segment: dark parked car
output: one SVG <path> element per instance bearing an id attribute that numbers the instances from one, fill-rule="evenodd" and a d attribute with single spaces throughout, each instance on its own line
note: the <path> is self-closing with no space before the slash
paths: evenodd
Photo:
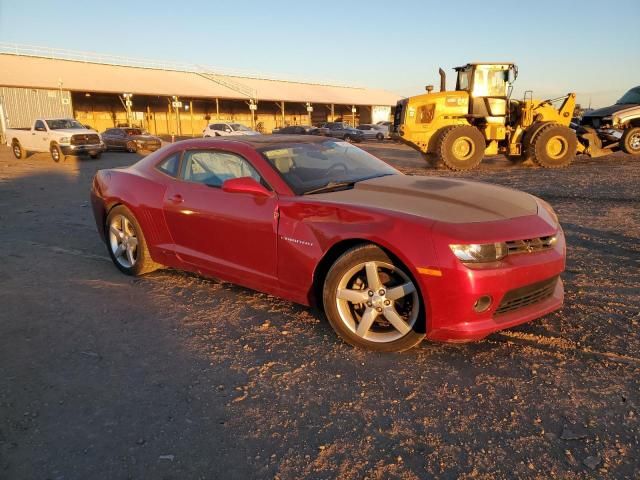
<path id="1" fill-rule="evenodd" d="M 603 148 L 620 149 L 629 154 L 640 155 L 640 85 L 629 90 L 613 105 L 588 112 L 582 117 L 581 124 L 582 129 L 595 129 Z"/>
<path id="2" fill-rule="evenodd" d="M 102 138 L 108 150 L 123 150 L 134 153 L 141 150 L 146 151 L 157 151 L 161 146 L 161 139 L 148 133 L 145 130 L 138 128 L 121 127 L 108 129 L 102 133 Z"/>
<path id="3" fill-rule="evenodd" d="M 286 134 L 305 135 L 309 135 L 316 134 L 317 128 L 312 126 L 306 125 L 292 125 L 294 126 L 289 126 L 278 129 L 274 129 L 272 133 L 277 134 Z"/>
<path id="4" fill-rule="evenodd" d="M 364 136 L 363 132 L 354 128 L 349 126 L 342 122 L 328 122 L 321 125 L 321 128 L 326 129 L 326 134 L 324 135 L 342 139 L 348 142 L 356 142 L 358 143 L 364 140 Z"/>

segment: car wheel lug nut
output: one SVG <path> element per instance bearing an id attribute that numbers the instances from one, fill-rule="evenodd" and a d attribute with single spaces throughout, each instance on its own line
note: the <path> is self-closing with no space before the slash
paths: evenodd
<path id="1" fill-rule="evenodd" d="M 377 307 L 377 311 L 380 312 L 382 312 L 382 308 L 381 307 Z"/>
<path id="2" fill-rule="evenodd" d="M 368 301 L 367 304 L 368 307 L 371 307 L 372 306 L 372 302 L 370 301 Z"/>
<path id="3" fill-rule="evenodd" d="M 385 290 L 382 289 L 379 291 L 379 295 L 383 296 L 384 294 L 385 296 Z"/>
<path id="4" fill-rule="evenodd" d="M 374 292 L 370 290 L 369 289 L 368 294 L 370 297 L 374 295 Z"/>
<path id="5" fill-rule="evenodd" d="M 390 306 L 390 301 L 389 300 L 385 300 L 384 304 L 388 306 L 389 304 Z"/>

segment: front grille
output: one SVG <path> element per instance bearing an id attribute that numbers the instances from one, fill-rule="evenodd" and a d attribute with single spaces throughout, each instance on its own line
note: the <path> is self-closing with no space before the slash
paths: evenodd
<path id="1" fill-rule="evenodd" d="M 76 134 L 71 137 L 71 145 L 94 145 L 100 143 L 100 137 L 96 134 Z"/>
<path id="2" fill-rule="evenodd" d="M 505 314 L 524 307 L 532 305 L 552 296 L 559 278 L 557 276 L 550 279 L 512 290 L 506 293 L 497 309 L 495 313 L 497 315 Z"/>
<path id="3" fill-rule="evenodd" d="M 506 242 L 508 254 L 531 253 L 540 251 L 552 248 L 556 241 L 556 235 L 550 235 L 552 236 L 539 237 L 528 239 L 509 241 Z"/>

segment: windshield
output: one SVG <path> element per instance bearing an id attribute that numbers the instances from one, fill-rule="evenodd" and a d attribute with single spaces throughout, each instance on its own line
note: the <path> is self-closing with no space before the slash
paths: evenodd
<path id="1" fill-rule="evenodd" d="M 480 97 L 506 97 L 508 85 L 508 70 L 501 66 L 488 66 L 480 65 L 476 67 L 473 89 L 473 96 Z"/>
<path id="2" fill-rule="evenodd" d="M 401 173 L 376 157 L 346 142 L 334 140 L 328 140 L 320 143 L 306 143 L 296 144 L 284 147 L 268 147 L 261 150 L 262 153 L 297 195 L 320 188 L 328 184 L 348 182 L 355 182 L 371 178 Z"/>
<path id="3" fill-rule="evenodd" d="M 640 104 L 640 87 L 635 87 L 630 90 L 621 97 L 615 104 Z"/>
<path id="4" fill-rule="evenodd" d="M 146 133 L 139 129 L 135 129 L 131 128 L 132 129 L 126 129 L 125 131 L 128 136 L 132 136 L 143 135 L 144 133 Z"/>
<path id="5" fill-rule="evenodd" d="M 75 120 L 71 119 L 57 119 L 53 120 L 45 120 L 50 130 L 71 129 L 85 129 L 84 125 L 83 125 Z"/>
<path id="6" fill-rule="evenodd" d="M 251 131 L 251 129 L 243 125 L 239 124 L 230 124 L 232 130 L 237 131 Z"/>

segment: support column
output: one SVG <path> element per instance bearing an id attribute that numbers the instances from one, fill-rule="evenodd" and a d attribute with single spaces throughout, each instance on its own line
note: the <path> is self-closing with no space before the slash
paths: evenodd
<path id="1" fill-rule="evenodd" d="M 193 110 L 193 103 L 191 99 L 189 102 L 190 115 L 191 125 L 191 136 L 194 137 L 194 123 Z"/>
<path id="2" fill-rule="evenodd" d="M 219 99 L 217 98 L 215 99 L 216 103 L 216 120 L 219 120 L 220 118 L 219 101 Z"/>

